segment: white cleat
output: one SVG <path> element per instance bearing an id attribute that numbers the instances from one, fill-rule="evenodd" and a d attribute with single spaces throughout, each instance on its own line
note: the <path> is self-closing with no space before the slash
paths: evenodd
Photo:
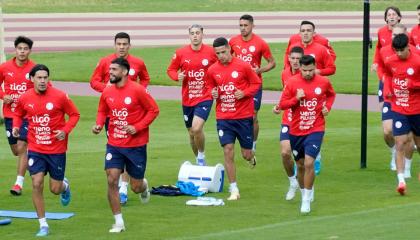
<path id="1" fill-rule="evenodd" d="M 302 200 L 300 212 L 303 214 L 307 214 L 310 213 L 311 209 L 310 208 L 310 202 L 312 201 L 308 200 Z"/>
<path id="2" fill-rule="evenodd" d="M 233 190 L 232 192 L 231 190 L 230 196 L 226 199 L 229 201 L 235 201 L 240 199 L 240 195 L 238 190 Z"/>
<path id="3" fill-rule="evenodd" d="M 126 226 L 122 225 L 113 224 L 111 229 L 108 231 L 111 233 L 120 233 L 124 231 L 125 231 L 125 227 Z"/>
<path id="4" fill-rule="evenodd" d="M 293 199 L 294 199 L 296 191 L 297 191 L 298 188 L 299 190 L 299 186 L 296 182 L 296 184 L 290 184 L 289 187 L 288 191 L 285 198 L 288 202 L 289 201 Z"/>
<path id="5" fill-rule="evenodd" d="M 150 200 L 150 194 L 148 186 L 148 182 L 146 178 L 143 179 L 143 180 L 146 185 L 146 189 L 141 193 L 139 195 L 141 202 L 144 204 L 148 203 Z"/>

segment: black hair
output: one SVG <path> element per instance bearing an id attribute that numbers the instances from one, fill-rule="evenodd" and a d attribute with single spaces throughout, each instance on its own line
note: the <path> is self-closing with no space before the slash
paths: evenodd
<path id="1" fill-rule="evenodd" d="M 417 7 L 417 10 L 420 10 L 420 3 Z"/>
<path id="2" fill-rule="evenodd" d="M 114 38 L 114 43 L 115 43 L 117 39 L 128 39 L 129 44 L 130 42 L 130 37 L 128 33 L 124 32 L 120 32 L 116 34 Z"/>
<path id="3" fill-rule="evenodd" d="M 110 63 L 113 64 L 117 64 L 123 68 L 127 70 L 127 76 L 130 69 L 130 66 L 128 62 L 125 58 L 119 57 L 120 58 L 116 58 Z"/>
<path id="4" fill-rule="evenodd" d="M 216 38 L 213 43 L 213 47 L 228 46 L 229 44 L 227 39 L 223 37 L 218 37 L 220 38 Z"/>
<path id="5" fill-rule="evenodd" d="M 298 53 L 302 55 L 302 56 L 304 55 L 304 51 L 303 48 L 300 47 L 300 46 L 296 46 L 291 49 L 289 54 L 294 53 Z"/>
<path id="6" fill-rule="evenodd" d="M 399 34 L 395 36 L 392 41 L 392 47 L 397 50 L 401 50 L 407 47 L 409 42 L 409 39 L 407 35 L 405 34 Z"/>
<path id="7" fill-rule="evenodd" d="M 49 70 L 47 66 L 42 64 L 36 64 L 31 70 L 29 73 L 29 76 L 34 77 L 36 73 L 36 72 L 41 71 L 46 71 L 48 76 L 49 76 Z"/>
<path id="8" fill-rule="evenodd" d="M 23 43 L 27 44 L 29 47 L 29 49 L 32 49 L 33 43 L 33 42 L 30 38 L 23 36 L 19 36 L 15 39 L 14 43 L 14 47 L 16 48 L 18 44 Z"/>
<path id="9" fill-rule="evenodd" d="M 303 20 L 300 25 L 300 26 L 305 25 L 311 25 L 312 26 L 314 31 L 315 31 L 315 24 L 313 22 L 305 20 Z"/>
<path id="10" fill-rule="evenodd" d="M 305 65 L 305 66 L 313 64 L 314 66 L 315 64 L 315 58 L 313 56 L 309 55 L 303 55 L 301 59 L 299 61 L 300 65 Z"/>
<path id="11" fill-rule="evenodd" d="M 247 14 L 244 14 L 246 15 L 242 15 L 239 20 L 246 20 L 250 22 L 251 23 L 255 22 L 254 21 L 254 19 L 251 15 Z"/>
<path id="12" fill-rule="evenodd" d="M 399 8 L 394 6 L 391 6 L 387 7 L 384 14 L 384 19 L 386 23 L 387 21 L 387 13 L 390 11 L 388 10 L 392 10 L 395 11 L 400 18 L 402 17 L 401 13 Z"/>

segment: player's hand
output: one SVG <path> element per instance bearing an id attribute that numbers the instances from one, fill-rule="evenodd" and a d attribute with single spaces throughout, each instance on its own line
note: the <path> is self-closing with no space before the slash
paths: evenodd
<path id="1" fill-rule="evenodd" d="M 216 86 L 215 88 L 213 88 L 211 93 L 213 98 L 213 99 L 217 99 L 218 97 L 218 90 Z"/>
<path id="2" fill-rule="evenodd" d="M 55 133 L 54 137 L 60 141 L 65 139 L 66 135 L 66 133 L 62 130 L 54 130 L 53 133 Z"/>
<path id="3" fill-rule="evenodd" d="M 273 113 L 278 115 L 279 114 L 281 113 L 281 109 L 277 106 L 279 105 L 275 105 L 272 110 Z"/>
<path id="4" fill-rule="evenodd" d="M 133 135 L 137 133 L 137 132 L 134 126 L 130 125 L 125 125 L 127 126 L 123 126 L 122 129 L 122 130 L 127 132 L 128 134 Z"/>
<path id="5" fill-rule="evenodd" d="M 239 89 L 236 89 L 236 91 L 234 93 L 235 98 L 239 100 L 240 99 L 241 99 L 245 96 L 243 91 Z"/>
<path id="6" fill-rule="evenodd" d="M 19 128 L 18 127 L 14 127 L 12 130 L 12 136 L 16 138 L 18 138 L 20 136 L 19 132 Z"/>
<path id="7" fill-rule="evenodd" d="M 102 128 L 102 126 L 98 125 L 94 125 L 92 128 L 92 133 L 97 134 L 99 134 L 101 132 Z"/>
<path id="8" fill-rule="evenodd" d="M 304 97 L 305 97 L 305 95 L 304 90 L 300 88 L 301 89 L 297 89 L 296 97 L 299 101 L 300 100 Z"/>
<path id="9" fill-rule="evenodd" d="M 372 72 L 376 72 L 378 67 L 378 64 L 377 63 L 373 63 L 371 66 L 371 70 Z"/>
<path id="10" fill-rule="evenodd" d="M 3 98 L 4 104 L 9 104 L 13 102 L 13 99 L 11 95 L 4 95 Z"/>
<path id="11" fill-rule="evenodd" d="M 185 74 L 185 70 L 178 73 L 178 81 L 182 82 L 184 79 L 186 75 Z"/>
<path id="12" fill-rule="evenodd" d="M 322 109 L 322 113 L 325 117 L 326 116 L 330 113 L 329 112 L 328 108 L 324 105 Z"/>

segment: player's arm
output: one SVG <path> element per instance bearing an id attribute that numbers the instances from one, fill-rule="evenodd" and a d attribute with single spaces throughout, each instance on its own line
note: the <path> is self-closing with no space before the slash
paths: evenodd
<path id="1" fill-rule="evenodd" d="M 13 114 L 13 122 L 12 135 L 15 137 L 19 137 L 19 131 L 20 127 L 22 124 L 24 116 L 26 116 L 26 111 L 23 107 L 22 101 L 24 100 L 23 96 L 22 95 L 18 101 L 17 100 L 17 105 Z"/>
<path id="2" fill-rule="evenodd" d="M 139 102 L 142 106 L 142 108 L 146 110 L 147 112 L 141 120 L 137 123 L 133 124 L 134 128 L 135 128 L 135 132 L 129 134 L 133 134 L 146 128 L 154 121 L 159 114 L 159 110 L 158 106 L 156 102 L 150 94 L 144 89 L 139 89 L 137 94 Z"/>
<path id="3" fill-rule="evenodd" d="M 304 94 L 302 89 L 293 90 L 289 83 L 285 88 L 280 98 L 280 100 L 278 106 L 281 110 L 286 110 L 290 108 L 293 108 L 299 104 L 300 99 L 304 97 Z"/>
<path id="4" fill-rule="evenodd" d="M 380 54 L 380 58 L 378 59 L 377 66 L 377 75 L 379 80 L 383 81 L 384 69 L 385 67 L 383 59 L 383 54 Z"/>
<path id="5" fill-rule="evenodd" d="M 392 87 L 392 72 L 390 71 L 390 67 L 388 63 L 386 62 L 385 61 L 384 66 L 383 81 L 384 85 L 383 90 L 383 94 L 384 98 L 390 99 L 391 98 L 393 94 Z"/>
<path id="6" fill-rule="evenodd" d="M 328 115 L 328 114 L 331 110 L 336 97 L 336 94 L 334 90 L 330 81 L 328 81 L 326 92 L 326 101 L 323 107 L 322 112 L 324 116 Z"/>
<path id="7" fill-rule="evenodd" d="M 323 49 L 322 60 L 321 58 L 323 68 L 321 69 L 317 69 L 319 75 L 326 76 L 332 75 L 334 74 L 336 70 L 336 66 L 330 54 L 328 53 L 326 48 Z"/>
<path id="8" fill-rule="evenodd" d="M 381 44 L 379 35 L 379 31 L 378 33 L 378 38 L 377 43 L 375 48 L 375 52 L 373 62 L 371 66 L 371 71 L 377 71 L 378 63 L 378 62 L 380 58 L 380 54 Z"/>
<path id="9" fill-rule="evenodd" d="M 68 135 L 74 128 L 78 122 L 80 118 L 80 114 L 77 108 L 73 102 L 68 96 L 69 95 L 65 95 L 63 98 L 63 109 L 64 111 L 69 117 L 63 129 L 62 130 Z"/>
<path id="10" fill-rule="evenodd" d="M 283 69 L 285 69 L 289 67 L 290 67 L 290 65 L 288 59 L 289 54 L 291 47 L 291 38 L 289 38 L 288 44 L 285 50 L 283 63 L 284 67 Z"/>
<path id="11" fill-rule="evenodd" d="M 150 82 L 150 76 L 148 72 L 147 68 L 144 62 L 141 62 L 140 65 L 138 75 L 140 85 L 141 85 L 145 88 L 147 88 Z"/>
<path id="12" fill-rule="evenodd" d="M 265 41 L 264 44 L 262 46 L 262 55 L 267 62 L 268 63 L 264 66 L 261 66 L 261 67 L 257 69 L 256 73 L 259 74 L 270 71 L 271 69 L 275 68 L 276 64 L 275 60 L 272 54 L 268 44 Z"/>
<path id="13" fill-rule="evenodd" d="M 181 61 L 180 63 L 181 56 L 180 56 L 178 51 L 176 51 L 173 56 L 171 60 L 170 64 L 167 69 L 167 74 L 170 78 L 171 79 L 175 81 L 183 81 L 183 80 L 185 76 L 185 72 L 181 70 L 182 71 L 177 71 L 181 69 Z"/>
<path id="14" fill-rule="evenodd" d="M 108 115 L 109 111 L 109 109 L 105 99 L 104 94 L 102 94 L 100 98 L 98 106 L 98 110 L 96 119 L 96 123 L 92 128 L 92 132 L 95 134 L 99 134 L 102 129 L 105 123 L 107 115 Z"/>
<path id="15" fill-rule="evenodd" d="M 258 76 L 252 69 L 251 67 L 247 65 L 245 69 L 245 73 L 248 79 L 249 85 L 246 89 L 238 89 L 237 92 L 240 91 L 243 93 L 243 97 L 251 97 L 255 95 L 261 87 L 262 82 L 260 78 Z M 237 95 L 236 93 L 235 91 L 235 95 Z"/>
<path id="16" fill-rule="evenodd" d="M 104 76 L 105 69 L 104 68 L 109 66 L 105 66 L 104 61 L 105 60 L 101 60 L 97 65 L 92 75 L 90 80 L 90 84 L 91 88 L 98 92 L 103 92 L 106 86 L 105 81 L 105 77 L 107 76 Z"/>
<path id="17" fill-rule="evenodd" d="M 328 52 L 331 56 L 334 62 L 335 62 L 336 58 L 336 54 L 333 48 L 328 39 L 326 39 L 327 43 L 326 46 L 328 50 Z"/>
<path id="18" fill-rule="evenodd" d="M 420 73 L 417 71 L 420 71 L 420 64 L 416 64 L 418 65 L 417 70 L 415 70 L 415 75 L 409 77 L 411 78 L 407 79 L 408 83 L 408 88 L 411 89 L 419 90 L 420 88 Z"/>

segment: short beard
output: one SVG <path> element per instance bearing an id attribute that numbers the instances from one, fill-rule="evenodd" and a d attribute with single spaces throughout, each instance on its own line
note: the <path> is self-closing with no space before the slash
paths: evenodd
<path id="1" fill-rule="evenodd" d="M 113 80 L 111 77 L 110 82 L 114 84 L 119 82 L 123 79 L 121 77 L 117 77 L 115 76 Z"/>

